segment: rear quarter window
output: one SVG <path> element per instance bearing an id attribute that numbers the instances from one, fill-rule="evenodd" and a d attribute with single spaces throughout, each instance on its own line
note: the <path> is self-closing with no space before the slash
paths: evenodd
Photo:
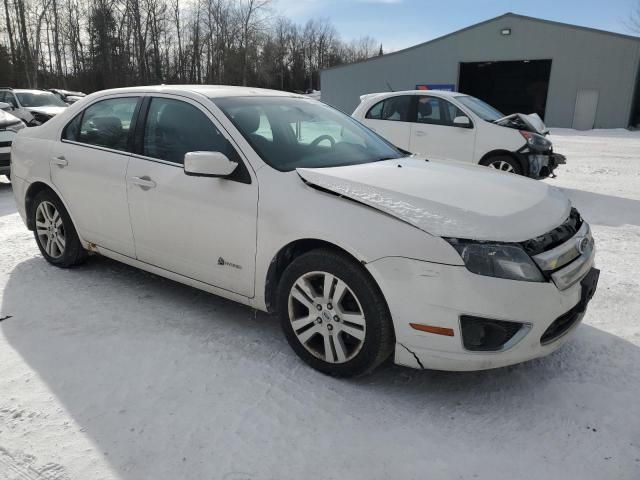
<path id="1" fill-rule="evenodd" d="M 374 119 L 381 120 L 382 118 L 382 113 L 384 101 L 382 101 L 377 103 L 372 107 L 371 107 L 367 113 L 365 118 L 370 119 Z"/>
<path id="2" fill-rule="evenodd" d="M 82 112 L 74 117 L 64 128 L 61 136 L 62 140 L 74 141 L 78 141 L 81 120 L 82 118 Z"/>

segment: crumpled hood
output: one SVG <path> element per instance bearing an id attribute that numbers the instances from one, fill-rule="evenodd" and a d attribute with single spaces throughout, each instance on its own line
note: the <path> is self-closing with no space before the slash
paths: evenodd
<path id="1" fill-rule="evenodd" d="M 451 162 L 429 161 L 412 157 L 353 166 L 325 168 L 301 168 L 296 171 L 305 182 L 375 208 L 436 236 L 511 242 L 524 241 L 548 232 L 562 223 L 569 214 L 571 205 L 568 199 L 557 189 L 541 182 L 479 166 Z M 375 226 L 371 233 L 375 234 Z"/>
<path id="2" fill-rule="evenodd" d="M 538 114 L 534 113 L 530 114 L 514 113 L 497 120 L 493 123 L 504 126 L 508 126 L 512 123 L 514 128 L 519 128 L 519 126 L 530 132 L 545 135 L 549 132 L 549 130 L 544 123 Z"/>
<path id="3" fill-rule="evenodd" d="M 30 107 L 27 109 L 31 112 L 35 112 L 44 114 L 52 117 L 64 111 L 68 107 L 54 106 L 45 106 L 41 107 Z"/>

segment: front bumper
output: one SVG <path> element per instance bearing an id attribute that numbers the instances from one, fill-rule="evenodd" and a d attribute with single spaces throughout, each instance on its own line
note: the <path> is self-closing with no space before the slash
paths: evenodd
<path id="1" fill-rule="evenodd" d="M 463 266 L 443 265 L 395 257 L 379 259 L 367 266 L 382 288 L 393 318 L 396 336 L 395 363 L 415 368 L 455 371 L 473 371 L 507 366 L 547 355 L 560 347 L 570 336 L 583 317 L 588 303 L 595 290 L 595 284 L 586 292 L 580 281 L 561 291 L 551 281 L 543 283 L 507 280 L 478 275 L 470 272 Z M 463 345 L 460 317 L 464 315 L 525 324 L 527 328 L 525 334 L 499 351 L 469 351 Z M 452 331 L 452 336 L 419 331 L 412 327 L 411 323 L 436 326 Z M 570 323 L 563 322 L 562 329 L 548 335 L 550 327 L 561 318 L 566 318 L 568 313 L 571 317 Z"/>
<path id="2" fill-rule="evenodd" d="M 536 179 L 546 178 L 554 175 L 554 171 L 560 164 L 566 164 L 566 157 L 563 155 L 555 153 L 551 150 L 544 152 L 539 152 L 532 150 L 525 146 L 522 150 L 515 152 L 529 177 Z"/>

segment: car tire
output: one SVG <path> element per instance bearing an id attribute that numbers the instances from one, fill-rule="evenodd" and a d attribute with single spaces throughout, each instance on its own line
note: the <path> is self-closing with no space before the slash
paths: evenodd
<path id="1" fill-rule="evenodd" d="M 329 249 L 318 249 L 306 253 L 296 258 L 284 271 L 280 281 L 277 306 L 282 328 L 290 345 L 300 358 L 313 368 L 329 375 L 341 377 L 353 377 L 371 372 L 392 354 L 395 342 L 392 320 L 385 300 L 378 286 L 362 266 L 346 255 Z"/>
<path id="2" fill-rule="evenodd" d="M 34 229 L 34 235 L 39 249 L 43 256 L 49 263 L 62 268 L 68 268 L 82 263 L 86 258 L 87 254 L 82 245 L 69 215 L 59 198 L 51 190 L 42 190 L 34 199 L 30 212 Z"/>
<path id="3" fill-rule="evenodd" d="M 497 155 L 487 158 L 480 163 L 485 166 L 510 173 L 521 175 L 523 174 L 522 167 L 518 161 L 514 158 L 510 156 L 506 155 Z"/>

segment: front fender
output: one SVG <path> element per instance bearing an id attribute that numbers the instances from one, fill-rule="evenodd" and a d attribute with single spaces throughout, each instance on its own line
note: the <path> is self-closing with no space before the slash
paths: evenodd
<path id="1" fill-rule="evenodd" d="M 373 208 L 327 192 L 319 191 L 303 183 L 296 173 L 266 172 L 262 169 L 258 171 L 260 185 L 269 185 L 268 189 L 260 188 L 256 268 L 256 308 L 266 308 L 264 294 L 270 265 L 281 249 L 293 242 L 301 240 L 317 240 L 334 246 L 346 252 L 359 262 L 365 264 L 387 257 L 403 257 L 462 266 L 462 260 L 457 252 L 443 239 L 429 234 L 392 216 Z M 283 214 L 283 204 L 287 205 L 286 214 Z"/>

